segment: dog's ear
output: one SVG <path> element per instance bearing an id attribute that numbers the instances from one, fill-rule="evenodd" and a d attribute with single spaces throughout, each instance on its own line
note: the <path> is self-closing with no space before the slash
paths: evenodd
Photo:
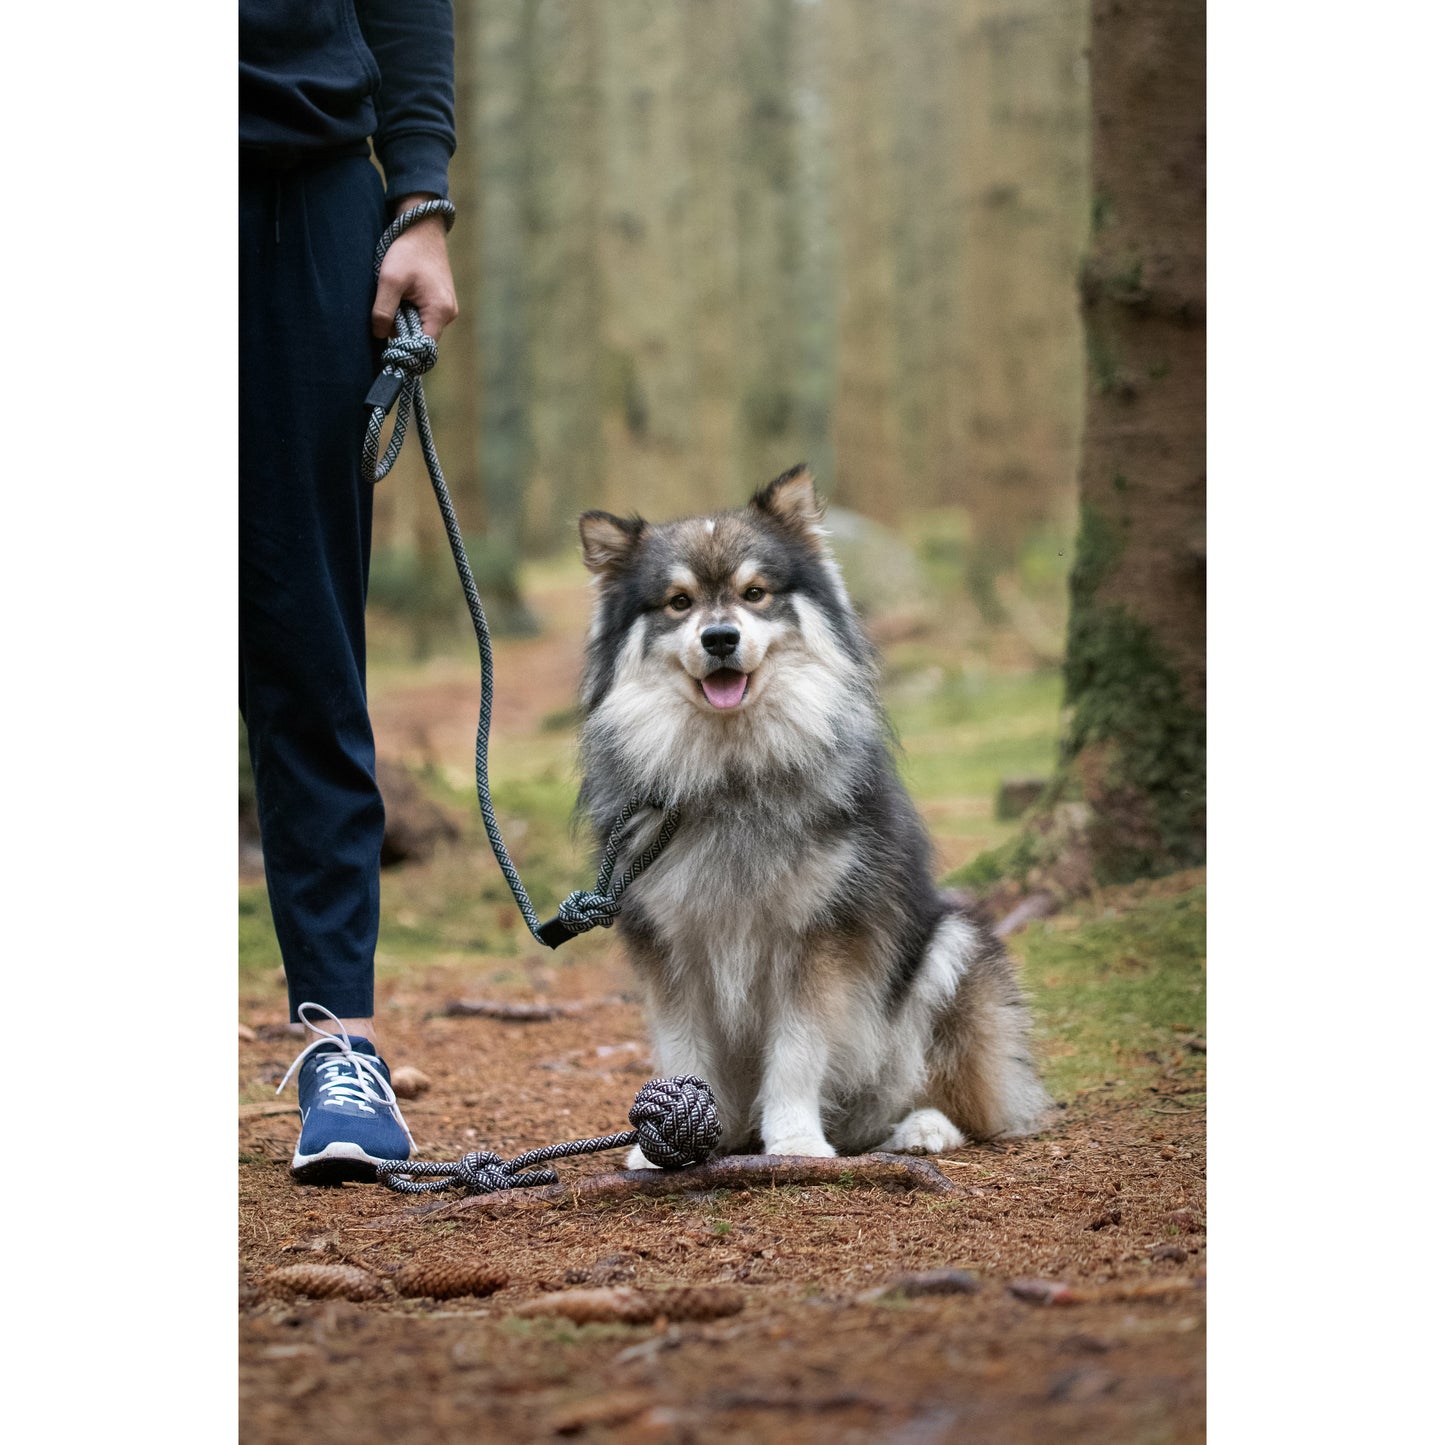
<path id="1" fill-rule="evenodd" d="M 779 476 L 755 494 L 751 502 L 752 507 L 775 521 L 817 551 L 824 551 L 822 522 L 823 509 L 816 495 L 813 477 L 805 464 L 799 464 Z"/>
<path id="2" fill-rule="evenodd" d="M 603 511 L 589 511 L 581 515 L 579 523 L 584 563 L 591 572 L 603 578 L 613 575 L 628 562 L 647 525 L 640 515 L 622 519 Z"/>

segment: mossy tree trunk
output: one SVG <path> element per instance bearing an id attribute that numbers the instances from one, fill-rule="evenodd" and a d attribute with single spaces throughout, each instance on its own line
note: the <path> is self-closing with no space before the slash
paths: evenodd
<path id="1" fill-rule="evenodd" d="M 1058 771 L 1007 870 L 1063 893 L 1200 864 L 1205 848 L 1205 0 L 1094 0 L 1092 9 L 1093 233 L 1081 284 L 1090 374 L 1080 484 L 1080 524 L 1072 576 L 1065 678 L 1066 718 Z"/>

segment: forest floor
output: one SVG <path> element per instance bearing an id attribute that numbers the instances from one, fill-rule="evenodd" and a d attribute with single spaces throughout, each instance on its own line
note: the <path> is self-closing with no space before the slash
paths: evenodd
<path id="1" fill-rule="evenodd" d="M 1009 938 L 1035 1003 L 1039 1061 L 1059 1109 L 1047 1130 L 1027 1142 L 963 1148 L 936 1161 L 954 1188 L 945 1194 L 859 1179 L 605 1199 L 432 1208 L 374 1186 L 296 1187 L 286 1170 L 295 1138 L 294 1099 L 272 1093 L 301 1043 L 289 1028 L 262 883 L 242 855 L 240 1109 L 241 1439 L 248 1443 L 491 1440 L 804 1441 L 1194 1441 L 1204 1439 L 1205 1193 L 1204 872 L 1106 891 Z M 610 934 L 596 932 L 545 958 L 522 930 L 469 811 L 477 668 L 463 644 L 423 665 L 380 625 L 374 631 L 373 698 L 379 753 L 405 763 L 462 827 L 462 840 L 384 875 L 377 1018 L 389 1064 L 423 1069 L 432 1085 L 404 1109 L 423 1158 L 449 1159 L 479 1147 L 502 1153 L 623 1129 L 635 1091 L 653 1072 L 633 982 Z M 1049 769 L 1057 726 L 1058 678 L 1013 644 L 967 645 L 926 629 L 888 642 L 888 700 L 907 758 L 905 773 L 950 870 L 1009 832 L 992 814 L 999 779 Z M 586 881 L 585 850 L 570 837 L 572 711 L 586 597 L 569 574 L 542 573 L 528 592 L 545 625 L 539 639 L 500 643 L 493 771 L 504 829 L 541 910 Z M 737 1311 L 721 1318 L 579 1323 L 524 1312 L 543 1293 L 607 1287 L 652 1292 L 679 1285 L 720 1287 Z M 400 1296 L 391 1279 L 404 1264 L 484 1262 L 507 1276 L 494 1294 L 442 1300 Z M 374 1300 L 282 1298 L 267 1284 L 273 1271 L 305 1263 L 357 1265 L 379 1281 Z M 560 1006 L 548 1017 L 448 1016 L 449 1002 L 475 1000 Z M 910 1294 L 909 1275 L 941 1269 L 972 1272 L 951 1294 Z M 558 1162 L 564 1182 L 621 1168 L 618 1153 Z"/>

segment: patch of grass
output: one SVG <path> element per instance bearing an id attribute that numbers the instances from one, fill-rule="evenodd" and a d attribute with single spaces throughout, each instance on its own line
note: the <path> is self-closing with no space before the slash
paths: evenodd
<path id="1" fill-rule="evenodd" d="M 1205 1055 L 1192 1051 L 1184 1041 L 1205 1029 L 1205 887 L 1202 883 L 1180 890 L 1115 890 L 1056 918 L 1035 924 L 1009 941 L 1033 998 L 1038 1053 L 1046 1084 L 1058 1099 L 1111 1083 L 1119 1093 L 1138 1092 L 1168 1069 L 1175 1078 L 1203 1074 Z"/>
<path id="2" fill-rule="evenodd" d="M 1054 671 L 1007 675 L 976 671 L 943 672 L 931 689 L 922 692 L 902 684 L 888 700 L 888 711 L 900 738 L 902 779 L 913 798 L 925 808 L 930 830 L 942 846 L 951 836 L 967 842 L 971 853 L 1005 842 L 1017 825 L 995 819 L 994 805 L 1000 783 L 1008 777 L 1050 777 L 1057 763 L 1062 681 Z"/>
<path id="3" fill-rule="evenodd" d="M 272 974 L 282 963 L 274 931 L 265 884 L 241 885 L 239 893 L 238 948 L 241 979 L 254 982 Z"/>

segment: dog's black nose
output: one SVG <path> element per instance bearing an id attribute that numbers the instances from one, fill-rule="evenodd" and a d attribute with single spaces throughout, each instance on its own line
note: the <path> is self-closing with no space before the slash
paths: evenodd
<path id="1" fill-rule="evenodd" d="M 704 629 L 701 634 L 701 643 L 706 652 L 720 658 L 726 656 L 735 650 L 740 640 L 740 632 L 736 627 L 729 625 L 714 625 Z"/>

